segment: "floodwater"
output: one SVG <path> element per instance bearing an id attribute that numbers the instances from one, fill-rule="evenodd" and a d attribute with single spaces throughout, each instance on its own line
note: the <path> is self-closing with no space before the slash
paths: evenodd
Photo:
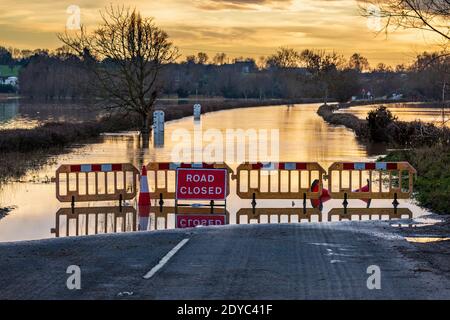
<path id="1" fill-rule="evenodd" d="M 400 120 L 409 122 L 418 120 L 425 122 L 433 123 L 441 127 L 443 119 L 448 127 L 450 124 L 450 120 L 449 122 L 450 114 L 448 108 L 445 110 L 443 118 L 442 109 L 437 107 L 430 107 L 423 103 L 401 103 L 397 104 L 390 104 L 386 105 L 391 112 L 395 116 Z M 338 112 L 345 113 L 350 113 L 355 115 L 361 119 L 365 119 L 368 112 L 375 109 L 378 105 L 368 105 L 364 106 L 357 106 L 339 110 Z"/>
<path id="2" fill-rule="evenodd" d="M 85 145 L 75 146 L 65 154 L 54 157 L 51 163 L 36 171 L 30 172 L 20 180 L 1 186 L 0 195 L 0 203 L 2 207 L 15 206 L 14 210 L 0 220 L 0 242 L 9 241 L 52 238 L 65 235 L 68 230 L 70 235 L 93 233 L 91 223 L 102 232 L 133 231 L 139 228 L 147 229 L 173 228 L 175 216 L 171 213 L 151 215 L 149 221 L 144 220 L 136 223 L 137 216 L 133 208 L 125 207 L 121 215 L 114 214 L 118 209 L 96 208 L 101 204 L 87 203 L 75 205 L 75 210 L 90 211 L 95 221 L 89 215 L 81 214 L 77 211 L 71 215 L 70 204 L 60 203 L 55 196 L 55 170 L 63 164 L 130 163 L 138 168 L 149 162 L 171 162 L 173 152 L 181 147 L 188 147 L 195 162 L 203 160 L 198 158 L 201 152 L 210 142 L 210 138 L 218 133 L 224 136 L 227 129 L 258 130 L 265 130 L 269 145 L 276 140 L 276 136 L 268 133 L 279 133 L 279 156 L 272 159 L 282 162 L 318 162 L 325 170 L 332 162 L 373 160 L 386 151 L 382 147 L 376 146 L 367 147 L 358 143 L 353 133 L 346 128 L 331 126 L 325 123 L 316 113 L 319 104 L 279 106 L 237 109 L 204 114 L 200 122 L 196 122 L 190 117 L 166 123 L 164 139 L 151 140 L 149 149 L 140 148 L 140 139 L 136 132 L 128 132 L 121 134 L 107 134 Z M 236 217 L 237 212 L 242 208 L 251 208 L 251 200 L 241 200 L 236 195 L 236 182 L 232 181 L 230 187 L 231 192 L 227 200 L 228 222 L 232 224 L 246 222 Z M 287 208 L 301 212 L 303 200 L 257 200 L 257 208 Z M 342 207 L 342 200 L 333 200 L 325 203 L 322 217 L 311 217 L 310 221 L 328 221 L 327 213 L 331 208 Z M 410 202 L 400 201 L 400 207 L 410 207 L 415 216 L 426 213 Z M 373 207 L 392 207 L 391 200 L 382 200 L 373 202 Z M 226 163 L 234 170 L 241 160 L 229 158 Z M 350 200 L 350 207 L 365 207 L 365 203 L 358 200 Z M 247 149 L 257 142 L 251 137 L 245 141 Z M 274 222 L 275 218 L 270 215 L 261 219 L 261 222 Z M 246 152 L 243 160 L 252 160 L 254 153 Z M 290 221 L 303 221 L 301 215 L 295 214 Z M 268 157 L 258 152 L 258 160 L 266 162 Z M 226 143 L 223 149 L 225 154 L 234 147 Z M 189 138 L 184 140 L 179 138 L 184 132 Z M 287 222 L 285 215 L 276 221 Z M 117 206 L 117 203 L 103 203 L 102 205 Z M 133 200 L 126 204 L 130 206 L 136 205 Z M 104 213 L 99 221 L 94 218 Z M 165 205 L 172 205 L 167 200 Z M 79 207 L 88 207 L 91 209 L 83 209 Z"/>
<path id="3" fill-rule="evenodd" d="M 101 114 L 101 110 L 96 107 L 64 102 L 46 103 L 41 102 L 23 101 L 16 99 L 9 99 L 7 100 L 0 100 L 0 129 L 33 128 L 46 122 L 70 122 L 74 123 L 91 120 L 95 120 Z"/>

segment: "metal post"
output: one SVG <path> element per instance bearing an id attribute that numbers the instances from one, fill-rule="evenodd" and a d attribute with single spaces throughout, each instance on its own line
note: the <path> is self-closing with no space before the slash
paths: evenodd
<path id="1" fill-rule="evenodd" d="M 211 200 L 210 202 L 211 214 L 214 214 L 214 200 Z"/>

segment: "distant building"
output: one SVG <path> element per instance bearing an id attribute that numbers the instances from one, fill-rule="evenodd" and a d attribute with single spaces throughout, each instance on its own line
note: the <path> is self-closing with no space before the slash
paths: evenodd
<path id="1" fill-rule="evenodd" d="M 5 85 L 10 85 L 14 87 L 17 87 L 18 83 L 18 78 L 14 76 L 6 77 L 4 77 L 0 76 L 0 84 Z"/>

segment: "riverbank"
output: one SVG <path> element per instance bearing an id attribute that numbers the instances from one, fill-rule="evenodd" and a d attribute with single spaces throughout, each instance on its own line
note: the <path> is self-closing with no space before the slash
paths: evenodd
<path id="1" fill-rule="evenodd" d="M 381 161 L 407 161 L 418 170 L 418 176 L 414 183 L 414 192 L 413 196 L 421 207 L 428 209 L 435 213 L 444 214 L 450 214 L 450 148 L 448 138 L 450 136 L 448 128 L 439 128 L 432 124 L 415 121 L 410 123 L 401 121 L 392 121 L 384 128 L 380 128 L 387 138 L 385 143 L 392 148 L 399 149 L 390 151 L 386 156 L 379 159 Z M 344 108 L 348 108 L 349 104 L 323 105 L 318 109 L 318 114 L 328 123 L 336 125 L 342 125 L 354 131 L 358 139 L 362 142 L 367 143 L 373 139 L 369 122 L 349 113 L 338 113 L 334 111 Z"/>
<path id="2" fill-rule="evenodd" d="M 114 114 L 96 121 L 90 121 L 78 124 L 68 123 L 47 123 L 32 129 L 14 129 L 0 130 L 0 161 L 2 165 L 0 169 L 0 181 L 6 182 L 10 179 L 16 179 L 25 174 L 28 169 L 34 169 L 46 163 L 52 156 L 69 151 L 65 148 L 75 143 L 80 144 L 85 143 L 105 132 L 117 132 L 137 129 L 140 125 L 140 119 L 129 115 Z M 224 100 L 202 101 L 202 113 L 241 108 L 260 106 L 313 103 L 318 99 L 298 99 L 296 100 Z M 191 104 L 181 105 L 173 105 L 166 104 L 155 107 L 155 109 L 164 111 L 166 121 L 174 120 L 190 116 L 193 112 Z"/>
<path id="3" fill-rule="evenodd" d="M 13 99 L 18 99 L 21 97 L 15 94 L 12 94 L 0 93 L 0 101 L 4 100 Z"/>

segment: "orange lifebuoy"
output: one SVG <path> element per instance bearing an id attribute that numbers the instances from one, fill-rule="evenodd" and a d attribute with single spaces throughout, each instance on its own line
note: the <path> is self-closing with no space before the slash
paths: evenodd
<path id="1" fill-rule="evenodd" d="M 322 211 L 323 207 L 323 203 L 324 203 L 330 200 L 331 198 L 329 191 L 325 188 L 322 188 L 322 192 L 319 199 L 311 199 L 311 204 L 313 208 L 319 208 L 320 211 Z M 316 180 L 312 183 L 311 188 L 311 192 L 318 192 L 319 190 L 319 180 Z"/>

